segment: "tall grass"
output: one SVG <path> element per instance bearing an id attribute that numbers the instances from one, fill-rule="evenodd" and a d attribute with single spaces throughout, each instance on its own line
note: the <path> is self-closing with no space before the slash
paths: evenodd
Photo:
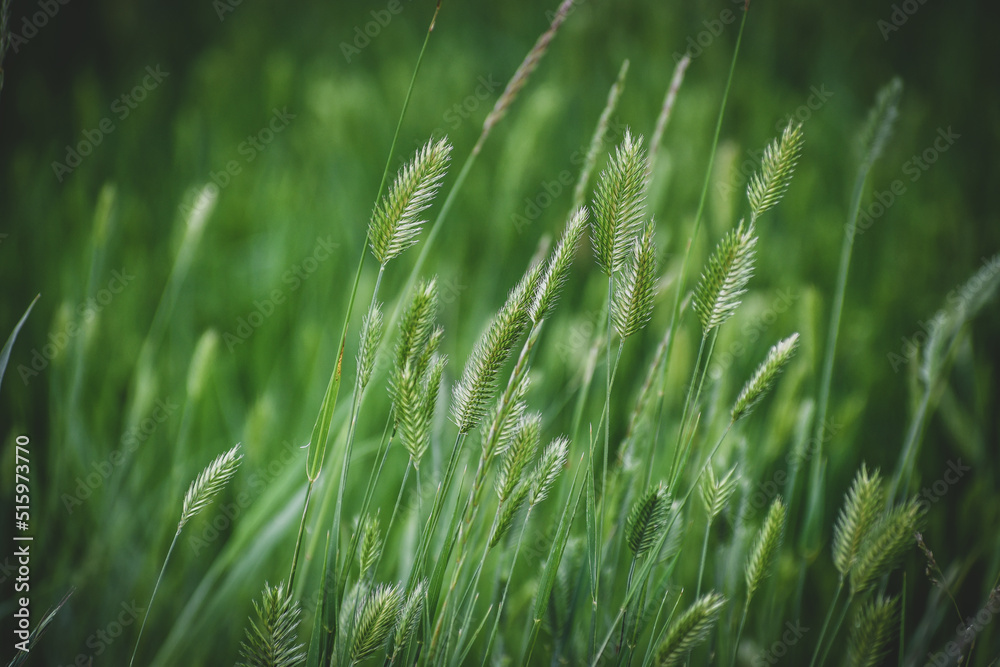
<path id="1" fill-rule="evenodd" d="M 967 325 L 990 301 L 1000 273 L 987 264 L 939 314 L 915 365 L 916 407 L 908 421 L 891 480 L 864 462 L 847 489 L 825 474 L 837 452 L 826 446 L 828 418 L 842 399 L 835 378 L 842 324 L 851 314 L 848 285 L 858 215 L 875 162 L 886 151 L 902 102 L 898 80 L 882 90 L 863 130 L 837 272 L 829 299 L 779 319 L 758 346 L 737 324 L 758 295 L 762 258 L 790 230 L 771 223 L 796 184 L 796 170 L 821 159 L 804 150 L 807 131 L 792 120 L 768 143 L 746 184 L 739 214 L 712 226 L 703 223 L 749 10 L 744 6 L 724 85 L 714 91 L 712 137 L 670 136 L 666 120 L 686 98 L 682 82 L 691 58 L 679 60 L 658 116 L 637 116 L 614 141 L 605 141 L 635 64 L 623 63 L 600 112 L 580 138 L 585 147 L 570 195 L 556 204 L 560 234 L 538 239 L 535 254 L 510 253 L 484 292 L 457 296 L 446 290 L 455 259 L 434 246 L 459 222 L 450 214 L 489 139 L 503 143 L 516 101 L 531 90 L 537 69 L 576 8 L 565 0 L 495 101 L 457 175 L 449 169 L 460 144 L 430 136 L 391 173 L 411 99 L 434 89 L 431 77 L 417 77 L 439 17 L 437 6 L 412 70 L 363 237 L 344 238 L 344 257 L 358 257 L 355 271 L 332 286 L 338 331 L 314 330 L 305 364 L 317 367 L 315 381 L 283 389 L 293 397 L 275 407 L 265 387 L 247 387 L 263 424 L 303 406 L 313 427 L 306 443 L 289 435 L 292 465 L 275 473 L 250 511 L 228 487 L 263 450 L 236 445 L 207 466 L 189 487 L 172 537 L 150 524 L 142 532 L 146 552 L 167 546 L 156 580 L 144 582 L 145 569 L 129 573 L 147 605 L 134 636 L 131 664 L 176 664 L 199 651 L 183 647 L 188 630 L 224 617 L 231 623 L 253 604 L 243 640 L 229 654 L 249 666 L 537 664 L 632 665 L 755 665 L 788 655 L 787 664 L 860 664 L 913 663 L 911 643 L 937 626 L 906 624 L 906 610 L 918 544 L 929 511 L 918 492 L 918 456 L 928 418 L 944 397 L 955 360 L 973 355 Z M 149 331 L 137 344 L 139 361 L 126 377 L 128 422 L 140 423 L 159 382 L 156 354 L 169 343 L 173 314 L 218 196 L 205 187 L 188 219 Z M 215 372 L 214 390 L 236 378 L 220 372 L 217 331 L 203 332 L 185 375 L 188 399 L 168 481 L 187 471 L 187 444 L 205 410 L 231 415 L 232 402 L 205 391 L 208 375 Z M 688 227 L 659 215 L 653 190 L 672 164 L 659 153 L 684 140 L 705 145 L 705 170 Z M 210 526 L 220 515 L 236 526 L 207 564 L 178 548 L 183 530 Z M 988 627 L 963 649 L 967 664 L 988 665 L 998 634 Z M 755 369 L 745 359 L 711 375 L 722 345 L 734 342 L 760 360 Z M 173 558 L 173 574 L 174 620 L 154 602 Z M 553 354 L 583 316 L 589 324 L 562 366 Z M 126 470 L 140 486 L 154 477 L 144 448 Z M 810 432 L 809 472 L 804 491 L 793 482 Z M 30 306 L 0 355 L 0 380 L 3 370 Z M 774 469 L 774 452 L 789 449 L 791 473 Z M 963 578 L 934 564 L 936 585 Z M 494 201 L 473 197 L 485 221 Z M 200 519 L 214 499 L 224 513 Z M 792 624 L 806 625 L 805 635 L 790 640 Z M 825 507 L 844 496 L 835 520 Z M 71 349 L 80 364 L 87 347 Z M 637 127 L 653 127 L 648 143 Z M 144 638 L 146 627 L 169 627 Z"/>

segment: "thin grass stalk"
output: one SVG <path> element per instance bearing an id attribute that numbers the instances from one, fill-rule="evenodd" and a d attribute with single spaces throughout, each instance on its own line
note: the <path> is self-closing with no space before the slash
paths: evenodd
<path id="1" fill-rule="evenodd" d="M 367 516 L 372 498 L 386 460 L 392 441 L 392 435 L 387 441 L 385 437 L 391 422 L 391 417 L 384 428 L 369 477 L 362 503 L 358 516 L 363 518 Z M 361 531 L 360 522 L 357 530 L 353 531 L 351 542 L 345 553 L 344 561 L 337 584 L 341 590 L 345 590 L 353 555 L 357 549 Z M 383 450 L 382 442 L 386 443 Z M 386 535 L 390 534 L 387 528 Z M 405 485 L 405 472 L 403 482 Z"/>
<path id="2" fill-rule="evenodd" d="M 847 598 L 831 634 L 828 642 L 816 667 L 822 667 L 826 660 L 838 634 L 839 630 L 855 596 L 855 593 L 849 593 Z"/>
<path id="3" fill-rule="evenodd" d="M 677 280 L 677 287 L 668 332 L 661 382 L 661 397 L 660 415 L 665 412 L 666 392 L 669 363 L 679 321 L 681 300 L 685 285 L 688 263 L 693 242 L 697 238 L 700 228 L 721 131 L 722 122 L 734 74 L 749 8 L 749 0 L 745 5 L 725 87 L 717 118 L 713 140 L 692 231 L 686 246 Z M 660 428 L 657 428 L 651 441 L 651 449 L 656 450 Z"/>
<path id="4" fill-rule="evenodd" d="M 416 62 L 397 122 L 375 200 L 376 204 L 380 201 L 385 189 L 402 124 L 405 117 L 424 55 L 440 9 L 440 0 L 437 4 Z M 339 379 L 351 316 L 368 250 L 369 240 L 367 234 L 362 248 L 344 318 L 337 363 L 327 388 L 327 394 L 334 393 L 333 400 L 334 407 L 336 402 L 336 395 L 339 391 Z M 324 451 L 315 458 L 311 450 L 307 459 L 307 469 L 308 487 L 303 509 L 302 520 L 294 549 L 288 584 L 289 590 L 294 590 L 294 579 L 312 488 L 321 468 L 327 445 L 325 440 L 321 443 L 311 443 L 311 447 L 320 448 Z M 332 542 L 334 553 L 339 550 L 339 516 Z M 339 594 L 335 591 L 334 606 L 339 606 Z M 309 465 L 318 458 L 319 466 Z M 330 425 L 326 425 L 327 438 Z"/>
<path id="5" fill-rule="evenodd" d="M 515 547 L 509 574 L 498 606 L 494 623 L 486 649 L 482 663 L 482 667 L 486 665 L 498 627 L 500 619 L 510 586 L 510 582 L 513 577 L 523 538 L 533 505 L 529 505 L 527 509 Z"/>
<path id="6" fill-rule="evenodd" d="M 492 129 L 506 114 L 506 110 L 512 105 L 520 91 L 527 82 L 573 7 L 575 0 L 563 0 L 558 8 L 548 29 L 538 39 L 508 83 L 503 93 L 497 101 L 493 109 L 484 121 L 482 131 L 449 192 L 436 219 L 430 228 L 420 253 L 413 267 L 402 292 L 404 296 L 410 293 L 429 254 L 430 249 L 440 230 L 464 182 Z M 397 306 L 386 329 L 391 330 L 395 325 L 402 308 Z"/>
<path id="7" fill-rule="evenodd" d="M 151 608 L 166 568 L 181 531 L 179 527 L 172 540 L 169 548 L 154 586 L 150 601 L 146 608 L 140 628 L 136 638 L 136 643 L 129 663 L 129 667 L 133 665 L 141 639 L 149 614 Z"/>

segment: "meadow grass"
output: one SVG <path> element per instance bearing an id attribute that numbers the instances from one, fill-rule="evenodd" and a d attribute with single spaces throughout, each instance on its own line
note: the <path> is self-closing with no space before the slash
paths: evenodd
<path id="1" fill-rule="evenodd" d="M 396 163 L 411 103 L 435 85 L 422 64 L 437 35 L 438 4 L 406 80 L 386 160 L 364 231 L 342 236 L 337 279 L 303 288 L 302 311 L 342 324 L 332 333 L 312 320 L 298 323 L 292 338 L 195 329 L 183 295 L 203 272 L 198 253 L 224 193 L 207 185 L 190 190 L 161 290 L 143 335 L 111 327 L 136 353 L 136 363 L 108 362 L 124 391 L 124 431 L 139 434 L 162 392 L 183 387 L 172 447 L 132 452 L 94 498 L 54 494 L 48 505 L 93 518 L 128 502 L 139 519 L 115 520 L 97 541 L 74 537 L 80 550 L 53 589 L 84 585 L 108 571 L 116 543 L 140 558 L 121 573 L 142 611 L 122 640 L 102 649 L 140 665 L 213 664 L 222 659 L 250 666 L 537 664 L 636 665 L 921 664 L 931 635 L 949 641 L 948 606 L 933 598 L 916 623 L 905 614 L 915 595 L 946 594 L 965 629 L 955 641 L 966 665 L 994 665 L 1000 636 L 991 625 L 968 622 L 970 596 L 991 605 L 1000 573 L 1000 544 L 983 537 L 965 564 L 939 568 L 929 547 L 932 507 L 916 480 L 928 422 L 940 404 L 957 421 L 951 384 L 956 367 L 974 366 L 978 343 L 968 332 L 1000 282 L 995 257 L 948 298 L 910 364 L 913 405 L 898 447 L 890 445 L 891 477 L 862 461 L 849 488 L 830 474 L 832 416 L 861 400 L 834 381 L 843 356 L 841 330 L 851 314 L 849 271 L 867 184 L 901 114 L 902 83 L 894 79 L 878 93 L 866 123 L 856 122 L 860 152 L 847 163 L 855 173 L 836 274 L 821 277 L 831 298 L 815 295 L 749 341 L 744 313 L 762 311 L 755 284 L 773 245 L 788 249 L 772 222 L 810 160 L 808 128 L 791 119 L 769 139 L 726 216 L 713 188 L 728 154 L 721 142 L 749 12 L 743 11 L 724 77 L 711 71 L 713 133 L 702 138 L 704 170 L 689 179 L 700 194 L 681 224 L 660 216 L 657 184 L 678 168 L 664 156 L 673 141 L 667 123 L 684 98 L 688 56 L 678 60 L 656 117 L 640 117 L 607 140 L 636 63 L 624 60 L 588 130 L 552 236 L 532 237 L 533 252 L 504 255 L 509 270 L 493 274 L 486 263 L 467 294 L 454 293 L 456 202 L 471 198 L 462 215 L 497 205 L 467 180 L 483 159 L 507 160 L 494 146 L 531 129 L 530 94 L 538 69 L 577 9 L 564 0 L 486 114 L 474 142 L 426 135 Z M 69 460 L 47 471 L 52 488 L 67 488 L 98 450 L 75 424 L 86 402 L 79 381 L 94 364 L 98 319 L 49 371 L 59 413 L 50 429 L 62 435 Z M 103 276 L 120 193 L 107 187 L 95 214 L 89 275 Z M 60 616 L 102 610 L 108 598 L 61 600 L 37 627 L 31 641 L 59 643 Z M 249 345 L 281 355 L 283 367 L 254 355 L 246 369 L 220 358 Z M 35 302 L 31 303 L 0 354 L 0 380 L 16 371 L 8 360 Z M 239 432 L 213 461 L 194 442 L 211 432 L 216 443 Z M 753 353 L 713 373 L 735 344 Z M 245 626 L 239 639 L 213 628 Z M 973 588 L 960 606 L 951 590 Z M 648 142 L 637 127 L 654 127 Z"/>

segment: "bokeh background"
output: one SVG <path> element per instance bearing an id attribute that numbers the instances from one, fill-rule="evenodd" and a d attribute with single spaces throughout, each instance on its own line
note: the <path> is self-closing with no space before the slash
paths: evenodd
<path id="1" fill-rule="evenodd" d="M 135 638 L 134 622 L 118 638 L 98 639 L 133 601 L 144 607 L 173 531 L 186 485 L 209 460 L 236 442 L 244 443 L 247 459 L 226 500 L 248 493 L 248 505 L 203 547 L 181 540 L 142 641 L 150 665 L 200 665 L 234 661 L 245 620 L 263 580 L 284 577 L 302 491 L 303 452 L 330 370 L 354 270 L 406 88 L 434 7 L 424 0 L 385 2 L 305 2 L 287 6 L 227 0 L 163 3 L 113 0 L 13 1 L 10 24 L 16 38 L 5 58 L 0 110 L 0 329 L 6 337 L 36 294 L 41 295 L 15 346 L 0 393 L 3 471 L 12 471 L 15 434 L 32 437 L 34 547 L 32 600 L 35 614 L 77 588 L 29 665 L 125 664 Z M 953 291 L 1000 249 L 1000 85 L 993 8 L 984 2 L 753 2 L 725 118 L 706 222 L 694 248 L 695 267 L 746 208 L 741 192 L 763 149 L 791 113 L 804 120 L 805 148 L 788 197 L 762 224 L 758 266 L 747 305 L 718 347 L 729 353 L 742 333 L 758 332 L 745 351 L 729 355 L 712 390 L 730 396 L 773 341 L 798 329 L 804 344 L 781 401 L 814 392 L 856 161 L 852 143 L 879 86 L 897 75 L 905 85 L 896 132 L 871 175 L 864 211 L 899 178 L 906 187 L 855 241 L 830 412 L 841 428 L 829 449 L 827 525 L 860 462 L 892 470 L 912 409 L 914 364 L 894 360 Z M 614 125 L 650 135 L 678 54 L 701 35 L 706 45 L 691 63 L 664 141 L 651 198 L 667 281 L 675 275 L 695 211 L 738 24 L 719 21 L 742 4 L 719 0 L 679 3 L 581 0 L 507 117 L 492 133 L 427 261 L 425 272 L 439 275 L 452 382 L 473 341 L 540 245 L 560 231 L 569 207 L 570 187 L 550 198 L 561 171 L 578 172 L 573 153 L 585 149 L 620 64 L 628 57 L 631 69 Z M 932 482 L 958 457 L 974 471 L 932 507 L 926 534 L 939 562 L 956 578 L 959 602 L 973 613 L 1000 569 L 996 348 L 1000 318 L 993 302 L 974 323 L 926 436 L 918 466 L 921 479 Z M 467 3 L 444 1 L 392 159 L 393 170 L 432 134 L 447 134 L 456 147 L 450 185 L 508 79 L 546 24 L 556 2 Z M 567 419 L 559 398 L 578 377 L 606 288 L 584 249 L 540 358 L 534 405 L 554 421 Z M 652 326 L 626 352 L 621 373 L 636 384 L 668 319 L 672 290 L 662 291 Z M 183 225 L 197 188 L 214 180 L 219 188 L 216 208 L 198 234 Z M 934 595 L 914 554 L 908 616 L 924 622 Z M 381 292 L 393 307 L 417 252 L 410 252 L 387 273 Z M 911 161 L 950 129 L 957 138 L 924 170 L 913 172 Z M 751 437 L 764 470 L 781 456 L 788 442 Z M 676 347 L 681 384 L 697 343 L 693 327 Z M 383 415 L 361 425 L 359 447 L 374 448 Z M 14 604 L 10 575 L 5 568 L 0 605 L 6 624 Z M 373 13 L 392 18 L 366 41 L 356 40 Z M 86 482 L 118 449 L 127 454 L 93 485 Z M 67 147 L 96 144 L 68 173 Z M 808 583 L 826 597 L 835 582 L 828 571 Z M 818 624 L 826 604 L 807 600 L 806 618 Z M 189 526 L 191 535 L 206 535 L 215 512 Z M 266 317 L 245 337 L 240 323 L 257 311 Z M 4 472 L 0 487 L 7 508 L 14 475 Z M 389 400 L 377 389 L 369 402 L 382 415 Z M 789 306 L 765 325 L 761 315 L 784 301 Z M 376 273 L 369 263 L 360 294 L 369 294 Z M 935 628 L 945 640 L 953 624 L 937 617 Z M 106 303 L 87 301 L 121 286 Z M 276 290 L 284 302 L 267 307 Z"/>

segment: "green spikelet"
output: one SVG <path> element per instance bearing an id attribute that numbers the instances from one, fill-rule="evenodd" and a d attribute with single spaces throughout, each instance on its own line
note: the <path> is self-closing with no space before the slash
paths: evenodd
<path id="1" fill-rule="evenodd" d="M 574 212 L 549 260 L 544 273 L 540 279 L 537 290 L 537 294 L 531 306 L 529 315 L 532 322 L 537 322 L 543 319 L 555 303 L 567 278 L 574 255 L 587 224 L 588 213 L 586 208 L 580 207 Z"/>
<path id="2" fill-rule="evenodd" d="M 236 472 L 242 457 L 239 443 L 231 449 L 219 456 L 206 468 L 202 472 L 189 487 L 184 499 L 181 518 L 177 529 L 178 533 L 186 523 L 208 505 L 214 497 L 221 491 Z"/>
<path id="3" fill-rule="evenodd" d="M 646 159 L 642 137 L 634 137 L 627 128 L 623 142 L 617 149 L 608 166 L 599 177 L 592 206 L 593 218 L 591 232 L 593 246 L 597 262 L 604 273 L 609 276 L 617 272 L 623 267 L 641 223 L 644 196 L 647 184 Z"/>
<path id="4" fill-rule="evenodd" d="M 705 510 L 710 522 L 716 518 L 725 506 L 736 489 L 740 478 L 736 475 L 736 466 L 729 470 L 723 478 L 717 479 L 712 466 L 708 466 L 700 484 L 700 494 Z"/>
<path id="5" fill-rule="evenodd" d="M 350 656 L 353 661 L 360 661 L 376 653 L 384 645 L 395 625 L 402 603 L 403 593 L 398 585 L 389 586 L 381 584 L 365 598 L 363 605 L 357 610 L 353 640 L 351 641 Z"/>
<path id="6" fill-rule="evenodd" d="M 566 462 L 569 442 L 567 438 L 556 438 L 546 448 L 530 478 L 530 487 L 528 497 L 528 504 L 533 506 L 544 500 Z"/>
<path id="7" fill-rule="evenodd" d="M 865 465 L 861 466 L 848 493 L 835 525 L 833 544 L 833 558 L 835 566 L 842 576 L 846 576 L 852 567 L 864 541 L 871 529 L 883 514 L 885 501 L 881 478 L 877 469 L 870 474 Z"/>
<path id="8" fill-rule="evenodd" d="M 656 248 L 654 238 L 655 225 L 651 222 L 644 227 L 642 233 L 634 240 L 632 256 L 624 270 L 623 280 L 619 283 L 612 305 L 612 313 L 615 327 L 622 338 L 627 338 L 642 329 L 649 321 L 652 315 L 653 307 L 654 288 L 656 279 Z"/>
<path id="9" fill-rule="evenodd" d="M 529 492 L 529 485 L 523 484 L 519 484 L 498 509 L 498 513 L 496 527 L 490 540 L 489 547 L 493 548 L 503 537 L 510 528 L 518 511 L 519 511 L 527 497 Z"/>
<path id="10" fill-rule="evenodd" d="M 529 462 L 534 458 L 540 439 L 541 419 L 540 415 L 534 414 L 523 418 L 516 428 L 512 442 L 505 455 L 496 479 L 496 489 L 499 500 L 502 503 L 506 501 L 521 481 L 525 470 Z"/>
<path id="11" fill-rule="evenodd" d="M 361 340 L 359 348 L 358 363 L 358 371 L 359 383 L 362 388 L 366 387 L 372 375 L 375 365 L 377 350 L 381 341 L 383 322 L 382 311 L 377 303 L 372 310 L 364 317 L 362 324 Z"/>
<path id="12" fill-rule="evenodd" d="M 368 573 L 380 556 L 383 544 L 379 531 L 380 529 L 378 516 L 367 516 L 362 526 L 362 534 L 361 545 L 359 555 L 359 565 L 362 576 Z"/>
<path id="13" fill-rule="evenodd" d="M 726 234 L 711 257 L 694 292 L 693 308 L 699 319 L 705 335 L 731 317 L 740 303 L 741 296 L 745 293 L 747 284 L 752 275 L 757 238 L 754 233 L 754 227 L 745 228 L 742 220 L 737 227 Z"/>
<path id="14" fill-rule="evenodd" d="M 637 499 L 629 513 L 626 522 L 626 532 L 627 542 L 634 555 L 638 557 L 644 555 L 656 544 L 665 528 L 670 508 L 670 497 L 663 485 L 661 484 L 647 490 L 644 494 Z"/>
<path id="15" fill-rule="evenodd" d="M 752 178 L 747 188 L 747 195 L 751 210 L 751 221 L 755 221 L 762 214 L 777 204 L 783 196 L 789 184 L 802 147 L 803 137 L 801 124 L 790 120 L 780 138 L 776 139 L 765 149 L 760 170 Z"/>
<path id="16" fill-rule="evenodd" d="M 525 398 L 530 382 L 530 376 L 525 372 L 514 387 L 508 401 L 498 400 L 491 414 L 489 432 L 483 435 L 484 459 L 489 460 L 496 456 L 505 453 L 517 429 L 518 424 L 525 414 L 526 406 Z"/>
<path id="17" fill-rule="evenodd" d="M 781 543 L 786 513 L 785 506 L 780 497 L 774 500 L 770 507 L 762 527 L 755 541 L 746 565 L 745 573 L 748 601 L 765 577 Z"/>
<path id="18" fill-rule="evenodd" d="M 903 88 L 902 82 L 898 77 L 893 79 L 878 92 L 875 105 L 870 112 L 860 136 L 860 153 L 862 157 L 862 164 L 872 164 L 879 158 L 892 132 L 893 126 L 898 116 L 898 107 Z"/>
<path id="19" fill-rule="evenodd" d="M 509 356 L 511 349 L 529 321 L 528 307 L 533 300 L 542 269 L 542 264 L 536 264 L 531 267 L 511 293 L 475 346 L 468 360 L 461 379 L 454 390 L 453 417 L 461 433 L 465 434 L 476 428 L 485 414 L 485 406 L 495 392 L 498 373 Z"/>
<path id="20" fill-rule="evenodd" d="M 853 596 L 866 589 L 881 577 L 894 569 L 903 555 L 915 545 L 915 534 L 919 527 L 922 514 L 919 504 L 915 498 L 908 502 L 893 508 L 878 522 L 872 528 L 860 549 L 850 573 L 851 592 Z"/>
<path id="21" fill-rule="evenodd" d="M 390 663 L 395 663 L 400 654 L 405 651 L 409 642 L 412 637 L 423 608 L 427 585 L 426 580 L 421 580 L 409 595 L 400 612 L 399 619 L 396 625 L 393 640 L 393 650 Z"/>
<path id="22" fill-rule="evenodd" d="M 660 667 L 671 667 L 682 663 L 685 657 L 689 652 L 707 639 L 718 618 L 721 611 L 726 602 L 726 598 L 718 593 L 710 592 L 696 601 L 676 620 L 672 624 L 666 636 L 655 653 L 654 664 Z"/>
<path id="23" fill-rule="evenodd" d="M 435 142 L 430 140 L 417 153 L 413 160 L 401 169 L 389 191 L 374 209 L 369 227 L 369 243 L 375 259 L 383 266 L 415 243 L 425 221 L 419 219 L 419 214 L 429 207 L 440 186 L 447 169 L 451 147 L 445 138 Z"/>
<path id="24" fill-rule="evenodd" d="M 296 643 L 296 630 L 300 620 L 300 608 L 293 602 L 291 594 L 281 581 L 275 588 L 265 583 L 261 602 L 254 601 L 253 605 L 258 618 L 246 630 L 246 639 L 241 645 L 242 667 L 296 667 L 305 663 L 306 657 L 304 646 Z"/>
<path id="25" fill-rule="evenodd" d="M 744 386 L 731 411 L 731 418 L 734 422 L 750 413 L 755 406 L 765 395 L 784 366 L 794 353 L 799 335 L 797 333 L 775 344 L 769 351 L 767 357 Z"/>
<path id="26" fill-rule="evenodd" d="M 399 338 L 396 348 L 395 368 L 397 372 L 409 363 L 413 363 L 421 357 L 423 351 L 428 344 L 432 336 L 437 309 L 437 293 L 436 278 L 428 281 L 421 281 L 416 288 L 412 298 L 401 318 L 399 328 Z"/>
<path id="27" fill-rule="evenodd" d="M 879 596 L 876 600 L 867 602 L 856 615 L 850 635 L 847 664 L 852 667 L 878 667 L 886 655 L 893 633 L 898 599 Z"/>

